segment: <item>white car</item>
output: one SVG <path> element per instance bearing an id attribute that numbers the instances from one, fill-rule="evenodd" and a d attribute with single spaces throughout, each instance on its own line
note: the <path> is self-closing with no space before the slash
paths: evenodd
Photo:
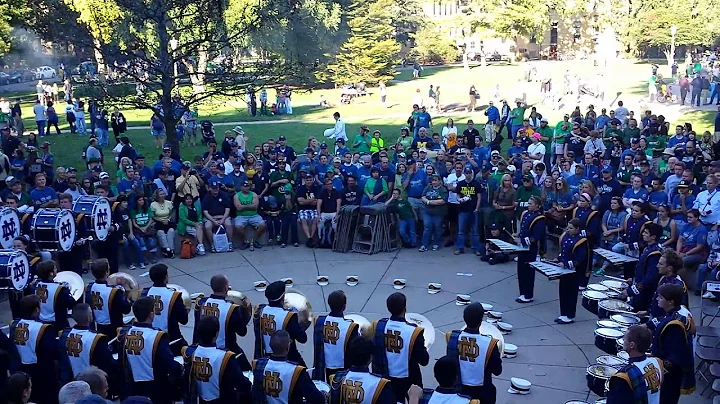
<path id="1" fill-rule="evenodd" d="M 42 67 L 38 67 L 35 71 L 35 79 L 44 79 L 55 78 L 56 76 L 56 70 L 53 68 L 49 66 L 40 66 Z"/>

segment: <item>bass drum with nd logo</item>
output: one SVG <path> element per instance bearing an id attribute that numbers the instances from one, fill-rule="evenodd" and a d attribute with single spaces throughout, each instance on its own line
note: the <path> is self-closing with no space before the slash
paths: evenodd
<path id="1" fill-rule="evenodd" d="M 30 229 L 30 234 L 32 239 L 36 244 L 39 250 L 56 251 L 70 251 L 74 245 L 76 236 L 75 222 L 72 213 L 68 210 L 43 208 L 34 213 Z"/>
<path id="2" fill-rule="evenodd" d="M 21 222 L 18 213 L 14 208 L 5 207 L 0 210 L 0 246 L 4 249 L 12 249 L 14 239 L 21 234 Z"/>
<path id="3" fill-rule="evenodd" d="M 30 266 L 26 254 L 22 252 L 13 250 L 2 250 L 0 253 L 0 290 L 6 290 L 23 291 L 29 282 L 30 276 Z"/>
<path id="4" fill-rule="evenodd" d="M 91 230 L 96 240 L 104 241 L 108 237 L 111 220 L 112 210 L 110 203 L 107 198 L 95 196 L 82 196 L 75 201 L 73 205 L 73 212 L 77 214 L 84 214 L 87 224 L 87 228 Z"/>

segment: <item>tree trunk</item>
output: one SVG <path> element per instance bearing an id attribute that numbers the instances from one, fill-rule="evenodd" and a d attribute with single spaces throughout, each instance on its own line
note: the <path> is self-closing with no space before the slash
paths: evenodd
<path id="1" fill-rule="evenodd" d="M 93 37 L 94 48 L 94 54 L 96 61 L 98 65 L 98 74 L 104 75 L 107 70 L 106 62 L 104 56 L 102 52 L 102 47 L 103 45 L 99 39 L 100 38 Z"/>
<path id="2" fill-rule="evenodd" d="M 671 68 L 674 60 L 675 48 L 674 46 L 670 46 L 670 47 L 663 50 L 664 53 L 666 57 L 667 63 L 668 68 Z"/>

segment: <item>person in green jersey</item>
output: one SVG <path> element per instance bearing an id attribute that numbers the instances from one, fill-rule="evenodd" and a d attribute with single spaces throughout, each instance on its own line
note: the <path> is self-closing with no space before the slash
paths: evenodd
<path id="1" fill-rule="evenodd" d="M 369 130 L 366 125 L 362 125 L 358 134 L 354 137 L 352 145 L 355 151 L 362 154 L 369 154 L 370 150 L 371 142 L 371 137 L 369 134 Z"/>
<path id="2" fill-rule="evenodd" d="M 543 161 L 548 170 L 551 166 L 551 157 L 553 153 L 552 148 L 553 136 L 554 132 L 552 128 L 548 125 L 548 119 L 543 117 L 540 121 L 540 125 L 536 129 L 536 133 L 540 134 L 539 140 L 545 147 L 546 152 L 544 155 L 544 159 Z"/>
<path id="3" fill-rule="evenodd" d="M 512 109 L 509 116 L 511 119 L 511 137 L 515 137 L 518 131 L 522 128 L 526 109 L 526 105 L 521 101 L 517 101 L 516 108 Z"/>
<path id="4" fill-rule="evenodd" d="M 529 201 L 532 196 L 537 196 L 539 197 L 541 193 L 538 187 L 536 187 L 534 183 L 532 174 L 525 174 L 522 178 L 522 185 L 517 188 L 517 197 L 518 207 L 516 211 L 517 218 L 519 219 L 523 211 L 527 210 L 528 205 Z"/>
<path id="5" fill-rule="evenodd" d="M 631 139 L 640 137 L 641 131 L 637 124 L 637 120 L 633 119 L 628 119 L 628 126 L 620 133 L 621 139 L 622 137 L 624 145 L 628 145 L 631 143 Z M 609 137 L 616 136 L 614 135 L 610 134 Z"/>
<path id="6" fill-rule="evenodd" d="M 248 181 L 244 181 L 240 187 L 240 191 L 236 193 L 233 199 L 237 214 L 234 220 L 234 226 L 236 231 L 239 235 L 244 248 L 249 247 L 251 251 L 262 247 L 259 240 L 265 229 L 265 222 L 258 213 L 259 201 L 258 195 L 249 190 L 251 185 Z M 255 229 L 254 238 L 246 242 L 245 228 L 249 225 Z"/>
<path id="7" fill-rule="evenodd" d="M 569 123 L 570 116 L 567 114 L 565 114 L 562 121 L 558 122 L 555 128 L 553 136 L 553 141 L 555 144 L 555 148 L 554 152 L 555 156 L 555 163 L 560 157 L 564 156 L 565 150 L 565 144 L 568 137 L 572 128 L 570 121 Z"/>
<path id="8" fill-rule="evenodd" d="M 413 248 L 417 246 L 416 224 L 418 220 L 417 213 L 410 205 L 407 199 L 407 196 L 402 196 L 399 189 L 395 188 L 393 190 L 391 198 L 385 203 L 390 209 L 398 214 L 399 218 L 399 232 L 405 247 Z"/>

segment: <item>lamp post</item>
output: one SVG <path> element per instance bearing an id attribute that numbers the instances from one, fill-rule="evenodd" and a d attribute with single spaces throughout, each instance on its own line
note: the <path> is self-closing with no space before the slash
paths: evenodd
<path id="1" fill-rule="evenodd" d="M 169 42 L 172 51 L 173 75 L 173 82 L 175 87 L 177 87 L 178 83 L 178 70 L 177 61 L 175 60 L 176 56 L 176 51 L 178 47 L 178 43 L 177 39 L 173 38 L 171 38 Z M 179 89 L 175 89 L 177 90 L 179 94 Z"/>
<path id="2" fill-rule="evenodd" d="M 674 23 L 670 28 L 671 38 L 670 57 L 668 60 L 668 66 L 671 67 L 673 63 L 675 55 L 675 40 L 677 32 L 677 27 Z"/>

